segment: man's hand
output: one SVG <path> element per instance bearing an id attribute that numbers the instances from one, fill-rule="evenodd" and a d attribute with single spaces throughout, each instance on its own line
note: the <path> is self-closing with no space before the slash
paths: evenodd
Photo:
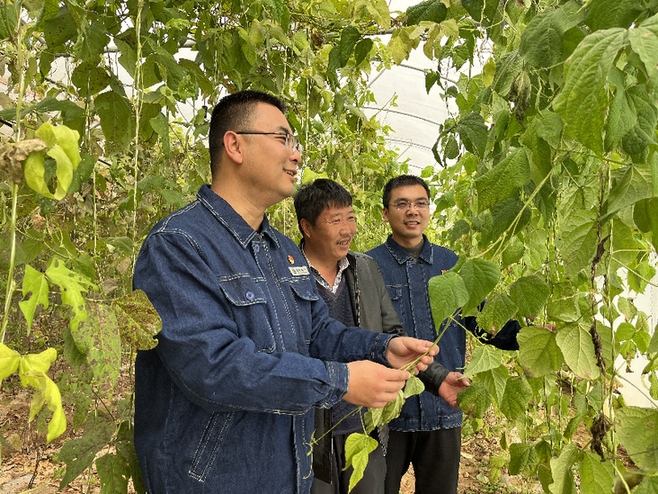
<path id="1" fill-rule="evenodd" d="M 438 347 L 429 341 L 408 337 L 395 337 L 390 340 L 387 350 L 386 356 L 392 367 L 399 369 L 408 364 L 429 351 L 428 355 L 425 355 L 415 367 L 414 373 L 426 370 L 428 366 L 433 360 L 434 356 L 440 351 Z"/>
<path id="2" fill-rule="evenodd" d="M 457 394 L 462 390 L 469 386 L 470 386 L 470 380 L 458 372 L 450 372 L 446 377 L 440 386 L 438 392 L 439 396 L 443 398 L 452 408 L 459 408 L 457 401 Z"/>
<path id="3" fill-rule="evenodd" d="M 377 408 L 381 408 L 397 397 L 398 391 L 402 389 L 407 381 L 411 376 L 409 372 L 395 369 L 391 369 L 375 362 L 367 361 L 356 361 L 347 364 L 350 372 L 347 392 L 342 399 L 348 402 L 357 405 Z"/>

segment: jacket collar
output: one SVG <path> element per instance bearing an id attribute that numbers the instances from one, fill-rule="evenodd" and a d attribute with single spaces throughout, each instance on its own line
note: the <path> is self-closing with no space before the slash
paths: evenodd
<path id="1" fill-rule="evenodd" d="M 279 248 L 279 242 L 275 230 L 269 223 L 267 215 L 264 215 L 261 225 L 260 232 L 255 230 L 220 196 L 213 192 L 209 185 L 205 184 L 200 189 L 197 194 L 197 198 L 219 222 L 223 224 L 228 231 L 234 236 L 236 240 L 243 248 L 247 248 L 250 243 L 256 238 L 260 236 L 267 236 L 275 247 Z"/>
<path id="2" fill-rule="evenodd" d="M 385 244 L 387 248 L 395 260 L 401 265 L 414 259 L 407 251 L 405 248 L 392 239 L 392 235 L 389 235 Z M 433 254 L 434 254 L 432 246 L 425 234 L 423 234 L 423 238 L 424 244 L 419 256 L 419 259 L 428 264 L 433 264 Z"/>

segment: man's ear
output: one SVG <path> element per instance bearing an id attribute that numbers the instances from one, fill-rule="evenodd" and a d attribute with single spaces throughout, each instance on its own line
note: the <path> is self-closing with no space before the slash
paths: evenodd
<path id="1" fill-rule="evenodd" d="M 303 237 L 310 237 L 310 229 L 312 226 L 309 221 L 308 222 L 305 218 L 301 218 L 300 223 L 301 229 L 303 233 Z"/>
<path id="2" fill-rule="evenodd" d="M 385 222 L 389 223 L 388 214 L 388 208 L 384 208 L 382 211 L 382 216 Z"/>
<path id="3" fill-rule="evenodd" d="M 224 148 L 228 157 L 233 161 L 237 163 L 242 163 L 243 159 L 243 141 L 240 140 L 238 134 L 232 131 L 227 131 L 224 135 Z"/>

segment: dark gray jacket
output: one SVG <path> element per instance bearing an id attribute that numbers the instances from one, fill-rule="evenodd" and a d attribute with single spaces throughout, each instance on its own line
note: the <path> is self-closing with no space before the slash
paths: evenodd
<path id="1" fill-rule="evenodd" d="M 351 303 L 356 325 L 374 332 L 401 335 L 405 335 L 402 325 L 390 299 L 388 291 L 376 261 L 368 255 L 350 251 L 347 256 L 350 265 L 344 272 L 349 291 Z M 331 482 L 331 453 L 332 449 L 331 434 L 326 432 L 332 428 L 332 416 L 331 409 L 316 409 L 315 418 L 315 439 L 320 438 L 314 448 L 313 463 L 314 472 L 316 477 L 326 482 Z M 438 395 L 438 388 L 450 371 L 436 361 L 425 372 L 421 372 L 418 377 L 423 381 L 428 391 Z M 380 442 L 386 447 L 388 435 L 388 427 L 378 431 Z"/>

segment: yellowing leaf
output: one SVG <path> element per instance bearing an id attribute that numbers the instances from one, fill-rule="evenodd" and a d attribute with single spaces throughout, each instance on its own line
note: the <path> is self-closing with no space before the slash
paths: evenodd
<path id="1" fill-rule="evenodd" d="M 4 344 L 0 342 L 0 382 L 7 377 L 12 374 L 18 369 L 20 360 L 20 354 L 17 352 L 11 349 Z"/>
<path id="2" fill-rule="evenodd" d="M 348 491 L 351 491 L 354 487 L 362 478 L 366 467 L 367 467 L 369 454 L 373 452 L 378 447 L 378 442 L 367 434 L 361 433 L 353 433 L 348 436 L 345 445 L 345 456 L 346 468 L 352 465 L 353 471 L 350 480 Z"/>
<path id="3" fill-rule="evenodd" d="M 483 68 L 483 82 L 485 87 L 489 87 L 493 83 L 496 70 L 496 66 L 495 62 L 493 58 L 489 58 L 485 64 Z"/>
<path id="4" fill-rule="evenodd" d="M 32 325 L 34 313 L 38 305 L 42 305 L 45 309 L 49 307 L 49 301 L 48 297 L 49 287 L 45 275 L 31 267 L 30 265 L 26 265 L 23 281 L 22 291 L 24 298 L 31 294 L 28 299 L 19 302 L 19 306 L 26 319 L 28 327 L 28 335 Z"/>

